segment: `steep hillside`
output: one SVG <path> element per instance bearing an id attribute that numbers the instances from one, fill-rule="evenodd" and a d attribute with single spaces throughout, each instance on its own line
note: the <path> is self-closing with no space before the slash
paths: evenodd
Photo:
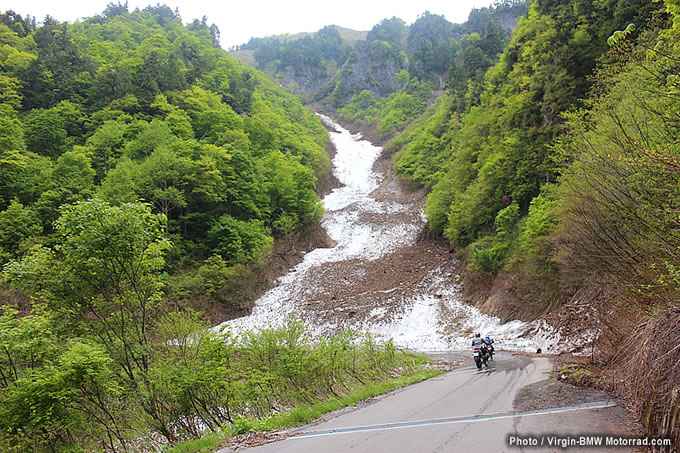
<path id="1" fill-rule="evenodd" d="M 365 35 L 365 33 L 330 25 L 314 33 L 304 33 L 293 35 L 282 35 L 263 38 L 251 38 L 249 42 L 245 44 L 232 49 L 232 55 L 245 61 L 255 67 L 264 71 L 280 84 L 289 90 L 308 99 L 311 95 L 328 82 L 347 59 L 354 44 Z"/>
<path id="2" fill-rule="evenodd" d="M 503 53 L 500 62 L 487 72 L 475 100 L 469 91 L 463 94 L 452 85 L 434 108 L 403 134 L 387 145 L 388 150 L 396 152 L 395 168 L 402 177 L 432 188 L 426 207 L 429 222 L 433 231 L 444 236 L 460 250 L 465 250 L 474 268 L 483 273 L 493 273 L 522 258 L 544 231 L 523 231 L 529 225 L 522 221 L 530 212 L 541 210 L 546 217 L 539 228 L 549 228 L 558 217 L 550 213 L 555 183 L 573 156 L 566 155 L 558 144 L 566 130 L 564 113 L 581 106 L 593 82 L 592 78 L 598 59 L 605 58 L 608 37 L 618 28 L 623 28 L 631 21 L 647 24 L 658 5 L 624 10 L 613 5 L 598 7 L 583 4 L 576 8 L 566 2 L 547 6 L 538 0 L 531 4 L 529 14 L 519 22 L 511 42 Z M 537 307 L 524 307 L 531 311 Z"/>
<path id="3" fill-rule="evenodd" d="M 228 425 L 244 427 L 243 419 L 269 416 L 279 408 L 325 401 L 388 378 L 394 369 L 407 370 L 416 367 L 412 357 L 348 335 L 309 345 L 303 324 L 292 319 L 280 329 L 251 333 L 238 342 L 232 335 L 212 332 L 209 314 L 222 319 L 245 312 L 263 263 L 281 243 L 318 226 L 323 210 L 316 192 L 329 173 L 329 134 L 315 114 L 301 105 L 299 99 L 219 48 L 217 28 L 199 20 L 185 25 L 171 8 L 159 5 L 129 12 L 125 4 L 110 4 L 102 15 L 66 24 L 47 18 L 42 25 L 9 11 L 0 15 L 0 376 L 0 451 L 161 451 L 175 443 Z M 276 365 L 264 357 L 291 358 Z M 319 364 L 340 358 L 346 366 Z"/>
<path id="4" fill-rule="evenodd" d="M 533 0 L 528 15 L 521 20 L 499 62 L 486 72 L 482 84 L 462 95 L 453 83 L 435 106 L 385 147 L 395 153 L 395 169 L 403 179 L 432 189 L 425 206 L 430 228 L 449 242 L 463 260 L 465 295 L 487 310 L 506 318 L 545 319 L 559 328 L 562 338 L 594 338 L 585 345 L 590 355 L 589 368 L 575 373 L 583 381 L 624 392 L 650 434 L 679 437 L 680 422 L 674 390 L 680 380 L 677 364 L 678 280 L 677 204 L 678 114 L 678 2 L 615 1 L 609 2 Z M 657 338 L 669 339 L 659 351 Z"/>
<path id="5" fill-rule="evenodd" d="M 245 300 L 240 294 L 252 285 L 253 272 L 270 252 L 274 238 L 284 238 L 315 224 L 322 212 L 315 181 L 328 179 L 331 164 L 325 150 L 329 137 L 317 118 L 291 94 L 219 49 L 217 28 L 196 20 L 185 27 L 172 9 L 160 5 L 131 13 L 122 5 L 112 5 L 101 15 L 71 25 L 50 20 L 37 28 L 34 21 L 9 12 L 0 16 L 1 55 L 0 140 L 0 262 L 21 257 L 36 245 L 54 245 L 54 222 L 60 215 L 60 206 L 97 197 L 114 205 L 143 199 L 166 218 L 163 229 L 173 238 L 168 282 L 170 297 L 179 302 L 188 297 L 207 297 L 225 313 L 240 309 Z"/>

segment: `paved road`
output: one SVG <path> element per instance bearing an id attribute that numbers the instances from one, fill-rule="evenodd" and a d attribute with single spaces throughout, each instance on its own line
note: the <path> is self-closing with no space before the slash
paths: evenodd
<path id="1" fill-rule="evenodd" d="M 543 437 L 543 446 L 527 448 L 509 445 L 510 436 L 535 436 L 539 443 L 542 435 L 573 436 L 577 439 L 584 434 L 625 434 L 623 410 L 599 394 L 580 392 L 555 402 L 544 402 L 533 408 L 517 401 L 541 401 L 541 394 L 552 367 L 548 358 L 520 356 L 499 352 L 488 370 L 478 371 L 471 360 L 469 365 L 413 386 L 393 392 L 355 409 L 346 411 L 321 422 L 295 429 L 295 435 L 285 440 L 246 450 L 253 453 L 358 452 L 531 452 L 556 451 L 560 452 L 613 451 L 621 452 L 627 450 L 573 446 L 567 449 L 548 446 L 549 437 Z M 515 409 L 514 403 L 525 409 Z"/>

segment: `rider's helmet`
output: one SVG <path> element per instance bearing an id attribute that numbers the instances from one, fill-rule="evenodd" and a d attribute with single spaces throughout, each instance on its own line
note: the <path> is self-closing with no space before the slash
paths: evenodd
<path id="1" fill-rule="evenodd" d="M 475 336 L 476 337 L 481 337 L 481 334 L 480 333 L 476 333 Z"/>

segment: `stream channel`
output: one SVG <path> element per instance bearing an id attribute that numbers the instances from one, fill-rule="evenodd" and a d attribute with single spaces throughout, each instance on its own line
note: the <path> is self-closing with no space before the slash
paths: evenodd
<path id="1" fill-rule="evenodd" d="M 232 333 L 278 326 L 289 316 L 293 315 L 305 321 L 312 336 L 327 336 L 349 328 L 370 333 L 378 339 L 392 339 L 398 347 L 419 351 L 438 351 L 467 350 L 473 334 L 477 332 L 494 337 L 500 349 L 531 351 L 558 343 L 559 339 L 543 326 L 514 321 L 505 324 L 460 301 L 452 260 L 447 247 L 440 242 L 419 240 L 419 235 L 425 227 L 422 196 L 415 196 L 376 168 L 382 149 L 343 128 L 326 117 L 320 117 L 334 131 L 329 133 L 337 151 L 333 161 L 334 173 L 343 186 L 334 190 L 323 199 L 325 211 L 321 224 L 337 245 L 332 248 L 318 248 L 306 254 L 303 261 L 277 280 L 276 285 L 256 301 L 251 315 L 225 322 L 214 329 L 229 329 Z"/>

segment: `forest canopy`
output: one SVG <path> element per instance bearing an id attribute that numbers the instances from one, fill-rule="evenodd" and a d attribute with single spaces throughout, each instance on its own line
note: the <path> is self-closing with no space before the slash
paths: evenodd
<path id="1" fill-rule="evenodd" d="M 329 172 L 330 166 L 324 147 L 329 137 L 314 114 L 301 106 L 298 100 L 257 72 L 236 61 L 218 47 L 219 31 L 204 18 L 183 26 L 180 16 L 168 7 L 160 5 L 130 12 L 125 5 L 111 3 L 102 14 L 73 24 L 60 23 L 48 16 L 39 27 L 33 17 L 24 18 L 10 11 L 0 15 L 0 124 L 0 173 L 3 179 L 0 188 L 0 262 L 18 258 L 36 244 L 50 245 L 61 206 L 97 197 L 114 205 L 140 200 L 149 203 L 165 217 L 163 228 L 173 240 L 170 267 L 191 266 L 215 255 L 230 265 L 243 264 L 266 254 L 273 237 L 284 236 L 319 219 L 322 210 L 315 192 L 316 178 Z"/>

